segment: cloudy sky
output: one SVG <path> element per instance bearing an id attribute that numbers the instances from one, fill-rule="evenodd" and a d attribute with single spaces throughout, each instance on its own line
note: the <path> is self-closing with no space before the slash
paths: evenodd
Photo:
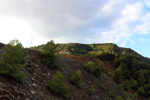
<path id="1" fill-rule="evenodd" d="M 124 47 L 131 48 L 146 57 L 150 57 L 150 0 L 0 0 L 0 42 L 4 43 L 8 43 L 11 39 L 17 38 L 22 43 L 24 47 L 31 47 L 31 39 L 32 41 L 32 46 L 42 44 L 48 41 L 53 40 L 57 43 L 68 43 L 72 42 L 85 43 L 115 43 L 119 46 Z"/>

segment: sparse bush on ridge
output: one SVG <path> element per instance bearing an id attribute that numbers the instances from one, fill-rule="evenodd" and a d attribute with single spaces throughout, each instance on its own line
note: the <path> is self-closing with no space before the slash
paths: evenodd
<path id="1" fill-rule="evenodd" d="M 81 71 L 79 70 L 77 70 L 71 77 L 69 81 L 74 84 L 79 88 L 81 88 L 82 80 L 81 75 Z"/>
<path id="2" fill-rule="evenodd" d="M 12 77 L 16 80 L 21 82 L 24 81 L 25 75 L 25 73 L 21 72 L 21 70 L 24 66 L 25 68 L 26 62 L 26 57 L 27 53 L 24 49 L 22 45 L 19 41 L 15 39 L 15 40 L 10 41 L 9 44 L 4 47 L 5 51 L 2 55 L 2 61 L 0 61 L 0 72 L 1 74 L 5 74 Z"/>
<path id="3" fill-rule="evenodd" d="M 62 74 L 58 71 L 55 72 L 57 73 L 53 76 L 52 80 L 48 81 L 47 86 L 48 87 L 55 93 L 60 95 L 61 96 L 65 98 L 67 98 L 69 94 L 69 86 L 64 82 L 64 78 Z"/>

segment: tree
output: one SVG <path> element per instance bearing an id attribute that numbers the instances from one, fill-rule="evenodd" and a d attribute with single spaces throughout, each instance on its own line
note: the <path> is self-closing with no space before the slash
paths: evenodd
<path id="1" fill-rule="evenodd" d="M 26 54 L 27 54 L 22 45 L 19 41 L 15 39 L 16 40 L 9 41 L 11 42 L 7 43 L 9 44 L 4 47 L 5 51 L 2 55 L 2 61 L 0 61 L 1 70 L 0 71 L 1 74 L 5 74 L 10 76 L 14 78 L 15 80 L 23 82 L 22 81 L 24 80 L 25 76 L 26 75 L 22 72 L 21 71 L 22 68 L 25 67 L 26 63 Z"/>
<path id="2" fill-rule="evenodd" d="M 103 70 L 103 66 L 104 66 L 102 62 L 98 65 L 100 66 L 98 66 L 94 69 L 93 73 L 96 77 L 100 78 Z"/>
<path id="3" fill-rule="evenodd" d="M 129 91 L 131 88 L 129 80 L 127 80 L 124 84 L 123 86 L 124 90 Z"/>
<path id="4" fill-rule="evenodd" d="M 121 67 L 118 67 L 115 71 L 113 78 L 114 81 L 118 84 L 122 82 L 122 78 L 123 78 L 122 74 L 122 70 Z"/>
<path id="5" fill-rule="evenodd" d="M 54 68 L 59 68 L 60 67 L 59 60 L 60 60 L 59 57 L 58 53 L 55 49 L 55 44 L 52 39 L 49 43 L 48 41 L 47 43 L 44 47 L 42 51 L 43 57 L 43 62 L 48 66 L 50 66 Z"/>
<path id="6" fill-rule="evenodd" d="M 82 80 L 81 75 L 81 71 L 79 70 L 77 70 L 72 76 L 70 79 L 70 82 L 76 85 L 77 85 L 77 87 L 81 88 Z"/>
<path id="7" fill-rule="evenodd" d="M 96 64 L 92 61 L 87 62 L 89 63 L 85 63 L 83 67 L 86 71 L 91 72 L 92 72 L 95 65 Z"/>
<path id="8" fill-rule="evenodd" d="M 119 96 L 115 99 L 118 100 L 122 100 L 124 99 L 120 96 Z"/>
<path id="9" fill-rule="evenodd" d="M 48 81 L 47 86 L 48 87 L 55 93 L 60 95 L 65 98 L 67 98 L 69 94 L 69 86 L 64 82 L 64 78 L 62 74 L 58 71 L 55 72 L 57 73 L 53 76 L 52 80 Z"/>

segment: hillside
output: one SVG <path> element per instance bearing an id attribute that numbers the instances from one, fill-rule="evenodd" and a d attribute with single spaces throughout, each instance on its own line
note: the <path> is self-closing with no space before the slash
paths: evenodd
<path id="1" fill-rule="evenodd" d="M 62 74 L 64 77 L 65 81 L 69 87 L 69 98 L 65 99 L 58 95 L 53 93 L 46 85 L 48 81 L 52 79 L 53 75 L 56 74 L 57 69 L 52 68 L 47 66 L 43 63 L 43 56 L 41 52 L 37 50 L 25 49 L 28 53 L 27 58 L 27 63 L 25 67 L 22 70 L 26 75 L 25 81 L 21 83 L 14 80 L 10 77 L 0 74 L 0 100 L 116 100 L 117 97 L 120 96 L 125 100 L 128 98 L 132 98 L 132 100 L 137 100 L 133 96 L 133 95 L 136 91 L 132 90 L 128 92 L 119 88 L 118 84 L 117 84 L 112 80 L 112 76 L 113 76 L 117 67 L 116 68 L 113 61 L 105 60 L 101 60 L 98 58 L 93 57 L 89 57 L 84 55 L 77 56 L 73 55 L 61 55 L 60 63 L 61 67 L 59 70 Z M 83 54 L 88 53 L 85 51 L 92 50 L 96 52 L 96 48 L 100 48 L 98 50 L 103 47 L 103 50 L 108 50 L 108 51 L 113 48 L 113 52 L 120 52 L 119 47 L 113 44 L 109 44 L 108 47 L 104 44 L 106 46 L 104 49 L 103 45 L 86 45 L 78 44 L 80 45 L 76 48 L 74 44 L 74 47 L 76 51 L 74 51 L 80 53 L 82 52 Z M 92 73 L 85 71 L 83 67 L 84 63 L 89 62 L 87 61 L 92 61 L 97 65 L 101 62 L 105 63 L 104 64 L 104 70 L 102 74 L 100 79 L 95 77 Z M 73 73 L 78 69 L 81 71 L 82 75 L 82 88 L 78 88 L 68 81 Z M 0 44 L 0 58 L 2 53 L 3 51 L 4 53 L 4 44 Z M 95 93 L 90 93 L 88 89 L 91 87 L 89 86 L 94 86 L 95 90 Z M 62 50 L 65 50 L 66 48 L 70 48 L 68 45 L 68 47 L 60 45 L 56 44 L 58 50 L 60 47 L 58 46 L 61 46 Z M 144 98 L 140 96 L 139 95 L 138 100 L 148 100 Z M 119 60 L 121 58 L 117 58 L 119 62 Z M 73 46 L 72 43 L 71 46 Z M 92 49 L 95 48 L 94 50 Z M 77 50 L 80 49 L 79 51 Z"/>
<path id="2" fill-rule="evenodd" d="M 115 100 L 115 98 L 119 95 L 123 97 L 124 99 L 128 98 L 132 98 L 132 100 L 135 100 L 131 95 L 123 90 L 118 89 L 118 85 L 114 82 L 104 73 L 102 74 L 101 79 L 96 78 L 93 74 L 86 72 L 83 68 L 83 63 L 89 61 L 93 61 L 98 64 L 98 63 L 102 61 L 96 58 L 90 58 L 84 57 L 80 59 L 81 58 L 76 56 L 75 59 L 66 56 L 62 56 L 61 59 L 61 67 L 60 72 L 64 75 L 65 81 L 69 86 L 69 96 L 67 100 Z M 56 69 L 53 69 L 48 67 L 43 64 L 41 52 L 34 50 L 25 49 L 28 51 L 27 64 L 25 68 L 24 67 L 22 71 L 26 73 L 26 77 L 24 81 L 25 82 L 20 83 L 7 76 L 3 75 L 0 74 L 0 99 L 3 100 L 49 100 L 48 97 L 51 100 L 64 100 L 63 98 L 58 95 L 55 94 L 46 87 L 46 84 L 52 77 L 56 72 Z M 71 76 L 77 69 L 80 69 L 82 73 L 82 79 L 83 83 L 82 84 L 82 88 L 80 89 L 68 82 Z M 95 89 L 95 93 L 94 94 L 90 94 L 87 89 L 92 85 L 93 85 Z M 110 94 L 113 90 L 115 96 L 110 96 Z M 1 45 L 0 50 L 3 50 L 3 45 Z M 1 55 L 2 51 L 0 54 Z"/>

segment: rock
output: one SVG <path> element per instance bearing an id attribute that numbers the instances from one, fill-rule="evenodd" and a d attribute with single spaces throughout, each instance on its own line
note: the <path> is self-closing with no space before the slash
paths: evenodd
<path id="1" fill-rule="evenodd" d="M 25 98 L 25 100 L 31 100 L 29 98 Z"/>
<path id="2" fill-rule="evenodd" d="M 34 91 L 30 91 L 30 92 L 33 96 L 35 93 Z"/>
<path id="3" fill-rule="evenodd" d="M 34 83 L 33 82 L 32 86 L 36 87 L 38 86 Z"/>
<path id="4" fill-rule="evenodd" d="M 36 79 L 32 78 L 32 82 L 33 81 Z"/>

